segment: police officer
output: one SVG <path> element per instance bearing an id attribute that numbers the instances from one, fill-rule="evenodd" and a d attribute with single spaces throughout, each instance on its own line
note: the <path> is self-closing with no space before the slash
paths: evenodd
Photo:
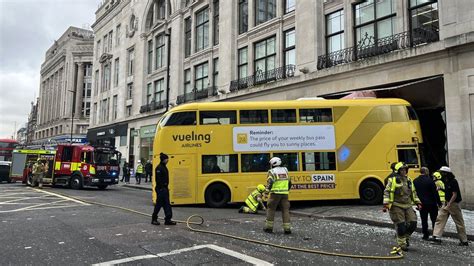
<path id="1" fill-rule="evenodd" d="M 263 197 L 265 192 L 266 194 L 266 189 L 264 185 L 263 184 L 259 184 L 256 189 L 252 191 L 245 201 L 246 205 L 247 206 L 243 206 L 239 209 L 239 213 L 248 213 L 255 214 L 258 212 L 258 208 L 260 207 L 264 210 L 266 210 L 266 208 L 263 202 Z"/>
<path id="2" fill-rule="evenodd" d="M 268 200 L 268 204 L 266 224 L 264 230 L 265 232 L 269 233 L 273 233 L 273 228 L 275 212 L 279 205 L 282 212 L 283 228 L 285 234 L 291 234 L 290 220 L 290 216 L 289 212 L 290 204 L 288 197 L 289 191 L 291 187 L 291 182 L 289 176 L 288 171 L 286 167 L 281 167 L 282 160 L 278 157 L 273 157 L 269 162 L 272 168 L 268 171 L 267 184 L 267 188 L 270 192 L 270 196 Z"/>
<path id="3" fill-rule="evenodd" d="M 157 199 L 152 216 L 152 225 L 160 225 L 158 218 L 158 214 L 162 206 L 165 213 L 165 225 L 176 225 L 176 222 L 171 220 L 172 218 L 172 209 L 170 205 L 168 183 L 169 185 L 169 173 L 166 165 L 168 162 L 169 158 L 165 153 L 160 153 L 160 163 L 155 169 L 155 191 L 157 195 Z"/>
<path id="4" fill-rule="evenodd" d="M 41 188 L 42 188 L 43 184 L 43 179 L 44 175 L 46 172 L 46 167 L 43 163 L 41 159 L 42 158 L 38 158 L 36 162 L 33 166 L 32 172 L 33 174 L 33 181 L 31 185 L 34 186 L 38 183 L 38 187 Z"/>
<path id="5" fill-rule="evenodd" d="M 417 223 L 417 217 L 412 207 L 413 203 L 417 205 L 417 209 L 421 209 L 421 203 L 416 194 L 416 190 L 410 177 L 407 176 L 408 168 L 403 162 L 399 162 L 395 166 L 396 175 L 388 179 L 387 185 L 384 192 L 383 209 L 384 212 L 389 210 L 390 217 L 395 226 L 397 235 L 397 246 L 392 251 L 392 253 L 398 253 L 402 250 L 408 250 L 410 235 L 415 231 Z"/>
<path id="6" fill-rule="evenodd" d="M 135 176 L 136 182 L 136 184 L 140 184 L 141 182 L 141 178 L 143 174 L 144 170 L 144 167 L 142 163 L 141 164 L 141 160 L 138 160 L 137 162 L 138 164 L 136 170 Z"/>

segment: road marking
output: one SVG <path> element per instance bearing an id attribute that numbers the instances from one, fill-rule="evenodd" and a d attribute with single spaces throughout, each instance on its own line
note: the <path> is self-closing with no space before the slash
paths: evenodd
<path id="1" fill-rule="evenodd" d="M 117 236 L 122 236 L 122 234 L 120 233 L 118 234 L 114 234 Z"/>
<path id="2" fill-rule="evenodd" d="M 61 244 L 59 245 L 66 243 L 64 242 L 58 242 L 58 244 Z"/>
<path id="3" fill-rule="evenodd" d="M 94 264 L 91 266 L 104 266 L 120 264 L 130 262 L 146 259 L 166 257 L 166 256 L 175 255 L 185 252 L 201 249 L 208 248 L 244 261 L 250 263 L 254 265 L 259 265 L 270 266 L 274 264 L 237 252 L 221 247 L 211 244 L 206 245 L 199 245 L 187 248 L 180 249 L 165 253 L 159 253 L 155 255 L 144 255 L 115 260 Z"/>
<path id="4" fill-rule="evenodd" d="M 19 201 L 32 199 L 45 198 L 50 196 L 46 195 L 41 195 L 43 196 L 35 197 L 23 197 L 15 199 L 2 202 L 0 202 L 0 204 L 8 204 L 13 202 L 17 202 Z M 21 204 L 20 202 L 19 204 Z"/>
<path id="5" fill-rule="evenodd" d="M 46 191 L 41 189 L 33 189 L 33 190 L 44 193 L 55 196 L 61 198 L 78 203 L 85 205 L 90 205 L 90 204 L 68 197 L 58 194 L 51 192 Z"/>
<path id="6" fill-rule="evenodd" d="M 24 249 L 31 249 L 33 247 L 29 246 L 28 247 L 24 247 Z"/>
<path id="7" fill-rule="evenodd" d="M 0 212 L 1 213 L 11 212 L 15 212 L 28 210 L 35 209 L 33 210 L 41 209 L 36 207 L 39 207 L 52 204 L 68 201 L 66 200 L 60 200 L 58 201 L 50 202 L 38 204 L 26 207 L 13 210 L 1 211 Z M 32 219 L 30 218 L 26 219 L 28 220 Z M 57 208 L 56 206 L 55 208 Z"/>
<path id="8" fill-rule="evenodd" d="M 89 240 L 91 240 L 95 239 L 95 237 L 90 237 Z"/>

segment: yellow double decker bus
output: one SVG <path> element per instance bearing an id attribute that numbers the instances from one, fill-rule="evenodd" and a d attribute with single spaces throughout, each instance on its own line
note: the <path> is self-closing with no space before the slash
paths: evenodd
<path id="1" fill-rule="evenodd" d="M 158 165 L 160 151 L 170 156 L 168 166 L 170 177 L 170 200 L 173 205 L 205 203 L 213 207 L 220 207 L 230 202 L 242 202 L 258 184 L 265 184 L 270 157 L 279 156 L 289 171 L 292 183 L 289 200 L 360 199 L 363 204 L 378 204 L 382 199 L 384 178 L 391 173 L 390 166 L 393 162 L 404 161 L 413 169 L 419 168 L 420 157 L 419 146 L 422 142 L 420 126 L 414 111 L 408 102 L 400 99 L 355 99 L 351 100 L 303 100 L 281 101 L 192 103 L 175 107 L 163 116 L 158 123 L 154 143 L 154 166 Z M 157 197 L 153 191 L 154 202 Z"/>

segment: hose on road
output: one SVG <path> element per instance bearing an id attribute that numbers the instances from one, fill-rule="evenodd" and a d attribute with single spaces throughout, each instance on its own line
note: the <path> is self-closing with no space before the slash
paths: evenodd
<path id="1" fill-rule="evenodd" d="M 173 220 L 179 223 L 186 224 L 187 228 L 192 231 L 195 232 L 220 236 L 257 244 L 269 246 L 281 249 L 289 250 L 322 255 L 342 257 L 358 259 L 377 260 L 396 260 L 401 259 L 405 256 L 401 253 L 390 256 L 382 256 L 362 255 L 331 252 L 313 249 L 302 248 L 283 245 L 238 236 L 214 231 L 194 228 L 192 225 L 200 225 L 204 224 L 204 218 L 197 214 L 195 214 L 188 217 L 186 221 L 178 220 Z M 128 208 L 114 205 L 97 202 L 83 199 L 60 193 L 54 192 L 56 194 L 93 205 L 117 209 L 128 212 L 148 217 L 152 217 L 150 214 Z M 199 219 L 198 223 L 191 220 L 193 220 Z M 41 191 L 38 188 L 33 190 Z M 164 220 L 164 218 L 159 217 L 159 219 Z"/>

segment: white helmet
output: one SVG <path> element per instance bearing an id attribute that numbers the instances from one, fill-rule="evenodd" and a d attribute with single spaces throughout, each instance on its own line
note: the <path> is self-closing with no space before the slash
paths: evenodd
<path id="1" fill-rule="evenodd" d="M 282 162 L 280 158 L 278 157 L 275 157 L 271 158 L 269 162 L 273 167 L 280 166 Z"/>
<path id="2" fill-rule="evenodd" d="M 438 170 L 444 172 L 452 173 L 451 169 L 450 168 L 446 166 L 443 166 Z"/>
<path id="3" fill-rule="evenodd" d="M 141 160 L 138 160 L 137 163 L 141 163 Z"/>

